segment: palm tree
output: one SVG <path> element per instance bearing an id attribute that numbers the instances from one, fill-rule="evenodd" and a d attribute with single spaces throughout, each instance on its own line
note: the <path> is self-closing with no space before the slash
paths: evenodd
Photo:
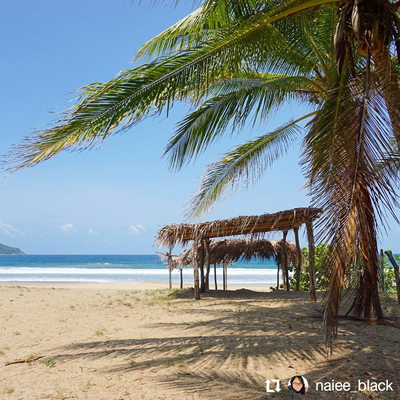
<path id="1" fill-rule="evenodd" d="M 317 26 L 314 20 L 303 27 L 303 47 L 294 49 L 302 61 L 305 74 L 240 73 L 228 79 L 222 79 L 208 89 L 209 98 L 194 112 L 188 115 L 179 125 L 176 133 L 167 146 L 166 153 L 173 168 L 181 168 L 227 129 L 230 123 L 238 130 L 248 118 L 263 119 L 284 101 L 307 102 L 313 107 L 313 111 L 275 130 L 231 150 L 219 161 L 209 166 L 198 192 L 189 206 L 189 217 L 197 217 L 208 211 L 228 187 L 255 182 L 271 162 L 297 140 L 302 131 L 298 123 L 311 118 L 304 141 L 305 152 L 303 162 L 309 178 L 310 193 L 313 198 L 313 205 L 327 210 L 321 221 L 320 239 L 331 243 L 331 251 L 324 266 L 330 278 L 329 293 L 325 315 L 327 341 L 332 350 L 332 342 L 336 335 L 340 298 L 347 302 L 347 312 L 358 316 L 383 318 L 377 290 L 377 250 L 376 233 L 377 227 L 376 214 L 383 216 L 382 206 L 393 212 L 393 205 L 397 204 L 394 187 L 399 182 L 395 165 L 382 167 L 382 160 L 393 160 L 392 130 L 385 112 L 384 99 L 376 72 L 371 70 L 369 61 L 357 56 L 343 63 L 341 76 L 337 72 L 333 42 L 332 20 L 332 12 L 318 17 L 324 16 Z"/>
<path id="2" fill-rule="evenodd" d="M 339 19 L 335 36 L 336 58 L 340 72 L 345 57 L 351 56 L 356 46 L 359 53 L 368 57 L 371 55 L 380 82 L 393 129 L 399 152 L 400 152 L 400 92 L 396 65 L 400 56 L 400 23 L 397 13 L 400 3 L 387 0 L 340 0 Z M 397 60 L 393 60 L 391 54 L 391 47 L 395 48 L 397 55 Z"/>
<path id="3" fill-rule="evenodd" d="M 325 317 L 329 344 L 336 333 L 339 302 L 347 272 L 357 270 L 357 280 L 347 293 L 357 292 L 351 311 L 359 314 L 361 305 L 367 317 L 373 308 L 378 316 L 382 317 L 376 294 L 376 214 L 382 218 L 382 207 L 392 211 L 395 198 L 391 195 L 397 176 L 391 167 L 377 168 L 393 150 L 391 144 L 393 115 L 389 121 L 385 114 L 393 109 L 386 90 L 380 90 L 380 76 L 368 53 L 366 61 L 354 52 L 348 38 L 337 68 L 333 38 L 336 24 L 336 10 L 318 6 L 334 1 L 314 0 L 307 1 L 293 0 L 281 2 L 252 0 L 204 1 L 203 6 L 143 46 L 137 57 L 150 57 L 148 64 L 124 71 L 108 82 L 89 85 L 83 88 L 77 103 L 63 114 L 53 127 L 38 132 L 11 152 L 9 162 L 15 162 L 14 170 L 39 163 L 68 148 L 86 148 L 120 130 L 127 130 L 151 113 L 166 111 L 178 100 L 189 100 L 199 108 L 182 121 L 166 149 L 172 168 L 179 168 L 206 148 L 229 128 L 241 129 L 250 118 L 255 123 L 266 120 L 273 111 L 291 101 L 307 102 L 311 109 L 306 115 L 231 151 L 221 160 L 209 167 L 198 195 L 193 198 L 192 214 L 203 212 L 218 199 L 228 184 L 237 185 L 243 177 L 246 184 L 258 178 L 265 168 L 299 139 L 304 131 L 299 124 L 308 120 L 304 142 L 305 148 L 303 163 L 309 178 L 309 185 L 313 203 L 327 210 L 323 221 L 329 229 L 321 232 L 321 239 L 329 239 L 334 250 L 326 263 L 331 272 L 331 284 Z M 336 40 L 336 50 L 344 40 Z"/>

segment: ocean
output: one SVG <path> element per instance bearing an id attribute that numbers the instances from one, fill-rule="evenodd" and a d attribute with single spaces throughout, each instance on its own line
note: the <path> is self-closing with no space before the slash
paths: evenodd
<path id="1" fill-rule="evenodd" d="M 0 283 L 68 283 L 91 282 L 164 282 L 168 283 L 168 267 L 160 261 L 158 255 L 0 255 Z M 255 261 L 241 262 L 228 266 L 228 285 L 276 285 L 277 267 L 273 260 L 262 262 Z M 183 279 L 185 283 L 193 283 L 193 268 L 183 268 Z M 180 276 L 178 268 L 172 272 L 172 281 L 176 284 L 180 282 Z M 222 268 L 218 266 L 217 271 L 218 286 L 222 286 Z M 210 285 L 214 283 L 213 266 L 210 273 Z"/>

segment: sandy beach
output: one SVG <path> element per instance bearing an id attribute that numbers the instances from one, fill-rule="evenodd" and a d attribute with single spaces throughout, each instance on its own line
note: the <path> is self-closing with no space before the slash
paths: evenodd
<path id="1" fill-rule="evenodd" d="M 308 293 L 262 291 L 268 288 L 256 287 L 244 289 L 231 287 L 227 292 L 218 291 L 205 294 L 201 301 L 193 301 L 191 288 L 179 292 L 165 289 L 165 283 L 36 285 L 0 285 L 0 399 L 91 399 L 95 400 L 152 399 L 294 399 L 287 389 L 288 380 L 295 375 L 302 375 L 309 381 L 309 390 L 304 398 L 326 399 L 347 398 L 400 399 L 399 305 L 388 298 L 383 304 L 387 320 L 384 325 L 346 319 L 340 319 L 338 340 L 333 356 L 326 357 L 323 339 L 321 304 L 308 301 Z M 331 382 L 349 382 L 350 390 L 327 391 Z M 368 383 L 386 382 L 376 390 L 367 390 Z M 274 379 L 280 381 L 281 391 L 277 392 Z M 266 392 L 266 380 L 271 380 L 270 393 Z"/>

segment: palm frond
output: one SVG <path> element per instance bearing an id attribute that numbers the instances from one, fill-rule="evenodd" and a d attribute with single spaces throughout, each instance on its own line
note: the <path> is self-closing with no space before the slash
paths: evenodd
<path id="1" fill-rule="evenodd" d="M 201 6 L 166 30 L 150 40 L 141 47 L 136 54 L 135 59 L 165 56 L 195 48 L 205 42 L 212 40 L 225 30 L 229 32 L 235 27 L 245 22 L 260 15 L 266 14 L 275 9 L 285 12 L 289 7 L 294 9 L 288 14 L 292 17 L 300 11 L 306 10 L 314 5 L 314 1 L 304 8 L 299 1 L 290 1 L 282 4 L 278 4 L 274 1 L 256 0 L 209 0 L 204 2 Z M 292 28 L 298 26 L 298 21 L 292 24 Z M 319 4 L 327 2 L 316 2 Z M 314 15 L 316 11 L 311 11 Z"/>
<path id="2" fill-rule="evenodd" d="M 85 149 L 104 139 L 109 135 L 121 130 L 128 129 L 151 113 L 160 113 L 165 107 L 167 111 L 175 101 L 183 98 L 189 93 L 199 92 L 204 93 L 204 88 L 210 85 L 229 68 L 232 72 L 241 68 L 243 60 L 248 60 L 253 66 L 264 62 L 268 57 L 268 52 L 279 47 L 281 36 L 271 23 L 324 1 L 318 0 L 304 2 L 297 0 L 292 0 L 279 7 L 272 7 L 259 13 L 228 32 L 221 32 L 220 37 L 201 46 L 200 48 L 185 52 L 121 73 L 115 78 L 103 84 L 97 83 L 84 87 L 77 104 L 65 111 L 53 127 L 36 133 L 14 149 L 7 157 L 8 163 L 15 165 L 9 169 L 13 171 L 21 168 L 37 164 L 46 160 L 65 149 Z"/>
<path id="3" fill-rule="evenodd" d="M 311 117 L 315 114 L 311 113 L 295 121 L 290 122 L 270 133 L 262 136 L 254 140 L 249 141 L 229 152 L 219 161 L 210 165 L 205 173 L 201 184 L 197 193 L 187 205 L 187 211 L 185 216 L 191 219 L 201 216 L 209 212 L 220 198 L 222 193 L 230 186 L 232 191 L 235 191 L 241 181 L 247 186 L 256 182 L 261 176 L 266 168 L 282 155 L 286 153 L 288 149 L 292 144 L 296 143 L 302 131 L 297 124 L 301 121 Z"/>
<path id="4" fill-rule="evenodd" d="M 313 198 L 313 205 L 328 210 L 319 221 L 319 240 L 331 243 L 332 251 L 325 264 L 325 268 L 330 277 L 329 295 L 325 313 L 326 341 L 331 350 L 337 331 L 337 324 L 340 302 L 347 304 L 348 312 L 370 312 L 372 298 L 367 300 L 368 286 L 376 282 L 377 250 L 376 240 L 377 218 L 384 224 L 385 209 L 395 216 L 394 209 L 399 205 L 395 189 L 398 185 L 400 179 L 392 173 L 387 173 L 382 180 L 382 169 L 377 168 L 378 163 L 390 156 L 392 135 L 384 101 L 377 86 L 366 90 L 363 83 L 354 82 L 346 87 L 331 92 L 331 100 L 326 102 L 313 122 L 306 138 L 307 160 L 311 161 L 308 172 Z"/>
<path id="5" fill-rule="evenodd" d="M 218 31 L 247 18 L 265 7 L 265 2 L 258 0 L 238 0 L 234 2 L 226 0 L 212 1 L 205 1 L 201 6 L 185 17 L 158 35 L 147 42 L 140 48 L 135 56 L 134 60 L 142 58 L 149 59 L 153 57 L 167 56 L 180 51 L 186 51 L 200 45 L 214 37 Z"/>
<path id="6" fill-rule="evenodd" d="M 216 140 L 224 134 L 227 128 L 231 126 L 232 132 L 241 130 L 250 118 L 253 125 L 257 122 L 265 122 L 269 115 L 287 102 L 295 100 L 304 100 L 315 97 L 318 92 L 323 90 L 310 79 L 300 76 L 285 76 L 269 74 L 238 74 L 237 78 L 219 82 L 209 89 L 217 96 L 208 100 L 204 104 L 181 121 L 175 133 L 167 145 L 164 155 L 168 157 L 171 168 L 179 169 L 208 148 Z"/>

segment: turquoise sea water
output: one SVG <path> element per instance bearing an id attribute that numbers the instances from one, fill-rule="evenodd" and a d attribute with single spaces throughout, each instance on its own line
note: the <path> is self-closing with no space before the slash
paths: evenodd
<path id="1" fill-rule="evenodd" d="M 37 282 L 60 283 L 83 282 L 168 282 L 168 273 L 167 266 L 160 261 L 158 255 L 16 255 L 12 256 L 0 255 L 0 283 L 33 283 Z M 240 262 L 228 267 L 228 284 L 237 285 L 276 285 L 276 264 L 272 260 L 264 262 L 253 261 L 249 262 Z M 193 282 L 193 268 L 184 268 L 184 282 Z M 173 282 L 178 283 L 180 279 L 178 269 L 172 273 Z M 222 285 L 222 268 L 217 268 L 217 281 Z M 210 282 L 214 282 L 213 267 L 210 274 Z"/>

